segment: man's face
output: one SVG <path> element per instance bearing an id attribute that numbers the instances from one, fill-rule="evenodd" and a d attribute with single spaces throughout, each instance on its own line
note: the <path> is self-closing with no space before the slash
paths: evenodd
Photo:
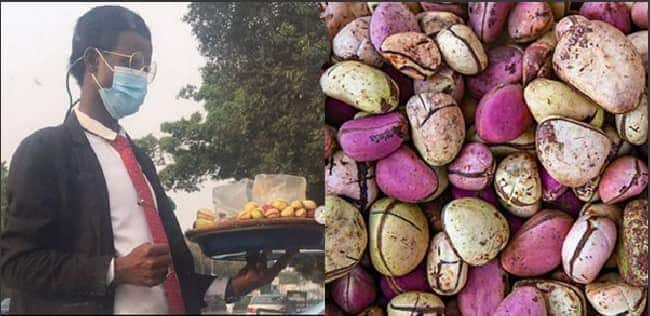
<path id="1" fill-rule="evenodd" d="M 99 51 L 102 55 L 97 57 L 97 67 L 95 75 L 102 87 L 109 88 L 112 86 L 113 74 L 112 68 L 116 66 L 129 67 L 139 70 L 144 66 L 150 66 L 152 57 L 152 43 L 136 32 L 132 31 L 127 31 L 119 33 L 116 46 L 110 50 L 111 53 Z M 111 68 L 108 67 L 101 57 L 103 56 Z M 119 55 L 125 55 L 134 56 L 131 58 Z"/>

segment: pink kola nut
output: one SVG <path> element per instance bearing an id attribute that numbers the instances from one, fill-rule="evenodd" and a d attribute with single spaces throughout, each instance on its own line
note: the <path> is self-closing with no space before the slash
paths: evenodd
<path id="1" fill-rule="evenodd" d="M 359 119 L 347 121 L 341 126 L 338 132 L 338 139 L 342 149 L 348 156 L 356 161 L 372 161 L 382 159 L 389 155 L 400 147 L 404 139 L 408 134 L 408 126 L 406 118 L 397 112 L 393 112 L 386 114 L 369 116 Z"/>
<path id="2" fill-rule="evenodd" d="M 495 170 L 495 161 L 489 148 L 481 143 L 469 143 L 464 146 L 456 157 L 448 167 L 448 176 L 450 183 L 454 186 L 465 190 L 478 191 L 487 187 L 492 180 Z"/>
<path id="3" fill-rule="evenodd" d="M 579 14 L 591 20 L 600 20 L 609 24 L 615 27 L 625 34 L 630 33 L 631 31 L 630 11 L 625 3 L 621 2 L 585 2 L 580 9 Z"/>
<path id="4" fill-rule="evenodd" d="M 449 12 L 454 14 L 460 17 L 465 18 L 467 17 L 467 12 L 460 3 L 446 3 L 424 2 L 420 2 L 421 7 L 425 11 L 436 11 Z"/>
<path id="5" fill-rule="evenodd" d="M 508 2 L 468 2 L 469 20 L 469 24 L 482 42 L 488 43 L 496 40 L 502 32 L 506 24 L 509 12 L 513 4 Z"/>
<path id="6" fill-rule="evenodd" d="M 381 46 L 384 40 L 389 36 L 396 33 L 412 31 L 419 32 L 420 30 L 416 17 L 408 8 L 408 7 L 398 2 L 389 2 L 379 4 L 375 9 L 372 15 L 370 23 L 370 39 L 377 52 L 381 52 Z"/>
<path id="7" fill-rule="evenodd" d="M 400 201 L 414 203 L 424 201 L 437 190 L 438 184 L 437 173 L 427 165 L 409 148 L 403 146 L 385 158 L 377 162 L 376 169 L 376 180 L 379 187 L 385 194 L 394 198 Z"/>
<path id="8" fill-rule="evenodd" d="M 523 286 L 515 289 L 501 302 L 495 311 L 494 316 L 546 316 L 547 314 L 545 299 L 542 293 L 537 288 L 530 286 Z"/>
<path id="9" fill-rule="evenodd" d="M 466 284 L 457 296 L 458 307 L 463 315 L 488 316 L 492 316 L 498 305 L 504 298 L 507 286 L 507 273 L 501 268 L 498 260 L 495 259 L 482 266 L 476 267 L 469 267 Z"/>
<path id="10" fill-rule="evenodd" d="M 539 166 L 541 182 L 542 182 L 543 196 L 543 201 L 553 201 L 559 198 L 568 188 L 561 184 L 551 176 L 548 173 L 544 167 Z"/>
<path id="11" fill-rule="evenodd" d="M 573 223 L 573 219 L 568 215 L 558 210 L 543 210 L 526 221 L 514 236 L 501 254 L 501 263 L 504 269 L 510 273 L 519 276 L 536 276 L 544 274 L 551 271 L 560 265 L 562 261 L 561 252 L 562 244 Z"/>
<path id="12" fill-rule="evenodd" d="M 648 181 L 648 169 L 646 163 L 632 156 L 623 156 L 614 161 L 606 167 L 599 184 L 599 195 L 602 201 L 609 204 L 621 202 L 641 193 L 647 187 Z"/>
<path id="13" fill-rule="evenodd" d="M 473 97 L 480 98 L 494 87 L 500 84 L 519 83 L 522 81 L 522 61 L 523 51 L 518 46 L 499 46 L 488 51 L 489 66 L 483 71 L 476 75 L 467 77 L 466 82 L 468 90 Z"/>
<path id="14" fill-rule="evenodd" d="M 532 116 L 524 101 L 521 84 L 502 84 L 494 88 L 482 97 L 477 107 L 475 120 L 478 136 L 484 141 L 496 143 L 505 142 L 516 139 L 519 136 L 532 124 Z"/>
<path id="15" fill-rule="evenodd" d="M 427 281 L 425 265 L 420 264 L 415 270 L 405 275 L 397 277 L 381 276 L 380 281 L 380 287 L 384 296 L 389 300 L 398 295 L 410 291 L 418 291 L 431 292 Z"/>
<path id="16" fill-rule="evenodd" d="M 586 215 L 578 218 L 567 235 L 562 246 L 562 261 L 564 272 L 576 282 L 582 284 L 587 284 L 593 282 L 597 277 L 606 261 L 609 259 L 615 247 L 617 236 L 616 224 L 609 218 L 601 216 L 594 216 Z"/>
<path id="17" fill-rule="evenodd" d="M 362 268 L 358 266 L 347 275 L 333 282 L 330 289 L 332 298 L 344 311 L 351 314 L 355 314 L 360 312 L 374 302 L 376 298 L 375 282 L 372 276 Z"/>

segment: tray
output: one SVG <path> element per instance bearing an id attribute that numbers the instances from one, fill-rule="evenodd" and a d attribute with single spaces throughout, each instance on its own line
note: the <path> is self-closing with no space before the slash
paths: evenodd
<path id="1" fill-rule="evenodd" d="M 236 220 L 229 220 L 217 223 L 214 227 L 209 228 L 189 230 L 185 232 L 187 238 L 200 246 L 205 255 L 217 260 L 223 260 L 246 261 L 246 251 L 268 250 L 267 260 L 274 260 L 283 255 L 285 249 L 301 249 L 298 256 L 313 255 L 322 255 L 324 247 L 324 226 L 310 218 L 266 218 L 264 219 Z"/>

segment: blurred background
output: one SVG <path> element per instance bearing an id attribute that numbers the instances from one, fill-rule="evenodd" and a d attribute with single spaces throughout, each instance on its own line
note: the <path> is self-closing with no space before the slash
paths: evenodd
<path id="1" fill-rule="evenodd" d="M 321 62 L 327 58 L 328 46 L 325 28 L 320 24 L 318 3 L 275 3 L 247 2 L 240 3 L 117 3 L 141 15 L 152 31 L 153 57 L 158 66 L 157 75 L 139 112 L 119 122 L 156 162 L 161 179 L 176 207 L 175 211 L 183 231 L 191 228 L 197 208 L 212 207 L 212 188 L 222 180 L 251 178 L 260 173 L 280 173 L 304 176 L 308 182 L 307 197 L 323 204 L 322 146 L 323 100 L 317 86 Z M 97 4 L 96 3 L 2 3 L 1 113 L 1 196 L 2 226 L 4 226 L 6 178 L 12 155 L 22 139 L 41 128 L 61 124 L 69 104 L 65 86 L 65 78 L 76 19 Z M 305 259 L 296 262 L 275 280 L 273 285 L 252 295 L 272 295 L 282 292 L 286 300 L 289 291 L 301 288 L 306 292 L 291 295 L 316 302 L 324 296 L 322 281 L 322 256 L 321 260 Z M 197 261 L 197 270 L 209 274 L 230 275 L 239 270 L 244 263 L 218 262 L 204 257 Z M 225 307 L 216 297 L 206 312 L 223 312 Z M 78 86 L 71 80 L 73 99 L 79 96 Z M 190 243 L 192 251 L 200 258 L 201 250 Z M 244 313 L 246 304 L 241 303 L 234 308 Z"/>

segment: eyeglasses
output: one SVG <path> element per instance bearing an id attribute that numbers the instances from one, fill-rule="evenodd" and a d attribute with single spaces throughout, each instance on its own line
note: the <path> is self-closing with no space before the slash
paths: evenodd
<path id="1" fill-rule="evenodd" d="M 127 67 L 133 69 L 145 72 L 147 75 L 147 82 L 152 83 L 156 75 L 157 67 L 156 63 L 152 61 L 148 66 L 145 62 L 144 53 L 140 52 L 135 52 L 132 54 L 124 54 L 116 52 L 105 50 L 100 51 L 104 53 L 120 57 L 122 58 L 117 66 Z"/>

